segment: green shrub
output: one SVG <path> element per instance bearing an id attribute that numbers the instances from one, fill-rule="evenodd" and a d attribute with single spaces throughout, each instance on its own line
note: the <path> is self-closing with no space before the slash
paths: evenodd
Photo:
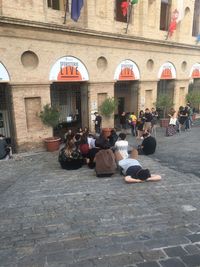
<path id="1" fill-rule="evenodd" d="M 43 123 L 48 126 L 53 127 L 53 128 L 57 126 L 59 122 L 60 113 L 59 112 L 55 107 L 52 107 L 48 104 L 47 104 L 42 108 L 44 109 L 40 112 L 39 116 Z"/>
<path id="2" fill-rule="evenodd" d="M 174 105 L 172 100 L 171 97 L 166 94 L 163 94 L 159 95 L 155 103 L 153 104 L 155 105 L 157 109 L 159 109 L 163 111 L 163 117 L 166 118 L 166 114 L 169 109 L 173 107 L 173 105 Z"/>
<path id="3" fill-rule="evenodd" d="M 193 107 L 196 106 L 200 104 L 200 92 L 192 91 L 190 91 L 186 96 L 186 101 L 191 103 L 192 108 Z"/>
<path id="4" fill-rule="evenodd" d="M 103 101 L 103 102 L 100 107 L 100 112 L 103 116 L 107 117 L 111 116 L 114 112 L 116 107 L 117 107 L 117 101 L 112 97 L 113 98 L 109 97 L 107 98 Z"/>

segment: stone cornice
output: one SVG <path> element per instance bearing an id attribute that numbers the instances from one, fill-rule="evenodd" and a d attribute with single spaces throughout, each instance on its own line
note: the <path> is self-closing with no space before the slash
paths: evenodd
<path id="1" fill-rule="evenodd" d="M 118 34 L 108 32 L 104 32 L 87 29 L 75 27 L 70 27 L 65 25 L 61 25 L 50 23 L 41 22 L 35 21 L 24 20 L 20 19 L 7 17 L 3 16 L 0 16 L 0 26 L 5 25 L 13 25 L 21 27 L 29 27 L 43 30 L 54 31 L 58 31 L 76 35 L 88 36 L 92 36 L 97 38 L 99 37 L 107 39 L 115 39 L 123 41 L 131 42 L 135 42 L 145 44 L 177 48 L 188 49 L 200 50 L 200 46 L 174 42 L 170 41 L 153 39 L 135 36 L 134 35 Z"/>

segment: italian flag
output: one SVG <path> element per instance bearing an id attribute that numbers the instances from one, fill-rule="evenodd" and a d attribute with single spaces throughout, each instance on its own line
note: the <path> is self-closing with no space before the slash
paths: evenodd
<path id="1" fill-rule="evenodd" d="M 121 3 L 121 7 L 123 16 L 126 16 L 128 11 L 129 5 L 133 5 L 138 3 L 138 0 L 126 0 L 128 1 L 124 1 Z"/>
<path id="2" fill-rule="evenodd" d="M 183 19 L 184 15 L 184 0 L 178 0 L 177 3 L 177 8 L 172 12 L 171 21 L 169 27 L 168 34 L 170 38 L 176 29 L 178 23 Z"/>

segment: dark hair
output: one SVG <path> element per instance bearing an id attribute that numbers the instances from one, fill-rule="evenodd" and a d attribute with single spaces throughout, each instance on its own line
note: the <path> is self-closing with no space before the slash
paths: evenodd
<path id="1" fill-rule="evenodd" d="M 80 137 L 80 143 L 83 144 L 87 144 L 88 143 L 87 139 L 87 135 L 84 133 L 81 137 L 80 135 L 81 139 Z"/>
<path id="2" fill-rule="evenodd" d="M 121 133 L 120 132 L 119 137 L 121 140 L 125 140 L 126 138 L 126 134 L 125 133 Z"/>
<path id="3" fill-rule="evenodd" d="M 76 141 L 80 140 L 81 136 L 79 133 L 77 133 L 74 138 L 75 138 Z"/>
<path id="4" fill-rule="evenodd" d="M 137 178 L 142 180 L 146 180 L 147 178 L 151 177 L 151 175 L 149 169 L 140 169 L 137 174 Z"/>
<path id="5" fill-rule="evenodd" d="M 111 147 L 109 143 L 108 138 L 107 140 L 104 136 L 100 136 L 95 142 L 95 146 L 100 148 L 103 149 L 107 149 Z"/>

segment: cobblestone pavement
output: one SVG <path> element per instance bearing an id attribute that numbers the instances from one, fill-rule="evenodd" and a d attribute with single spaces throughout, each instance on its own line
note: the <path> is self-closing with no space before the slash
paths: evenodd
<path id="1" fill-rule="evenodd" d="M 157 183 L 125 184 L 118 173 L 111 178 L 96 178 L 93 171 L 85 167 L 77 171 L 66 171 L 61 169 L 57 161 L 57 153 L 45 153 L 17 155 L 14 160 L 0 162 L 0 267 L 100 267 L 167 267 L 200 266 L 200 208 L 199 193 L 200 189 L 199 164 L 200 147 L 199 143 L 200 127 L 194 127 L 190 133 L 184 132 L 180 136 L 166 137 L 161 129 L 157 130 L 158 147 L 157 152 L 151 157 L 140 156 L 140 159 L 144 167 L 149 167 L 152 173 L 161 173 L 163 180 Z M 130 142 L 134 143 L 134 139 L 129 135 Z"/>

